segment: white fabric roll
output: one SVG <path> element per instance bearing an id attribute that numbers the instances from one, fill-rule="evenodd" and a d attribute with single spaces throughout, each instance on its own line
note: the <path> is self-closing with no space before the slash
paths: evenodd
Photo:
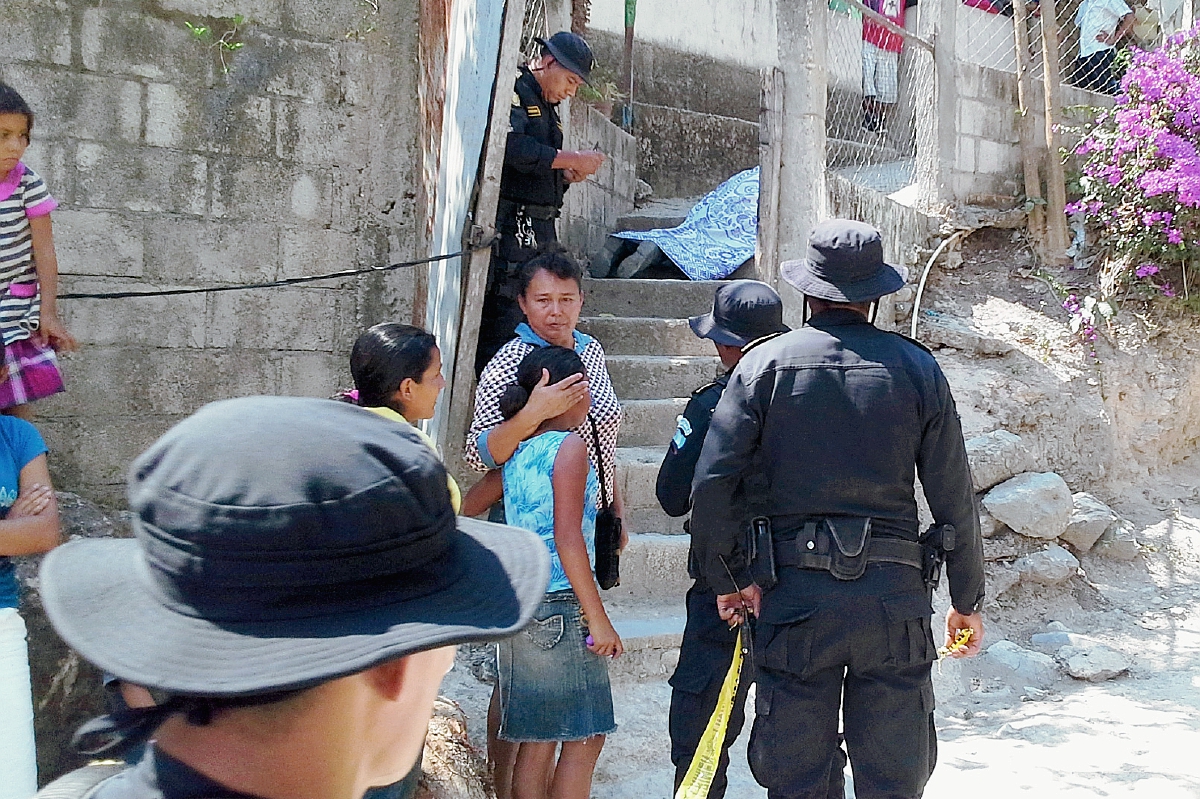
<path id="1" fill-rule="evenodd" d="M 37 773 L 30 675 L 25 624 L 15 608 L 2 608 L 0 612 L 0 799 L 29 799 L 37 792 Z"/>

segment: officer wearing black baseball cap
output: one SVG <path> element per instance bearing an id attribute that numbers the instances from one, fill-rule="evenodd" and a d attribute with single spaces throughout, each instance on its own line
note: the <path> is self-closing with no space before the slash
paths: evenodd
<path id="1" fill-rule="evenodd" d="M 477 375 L 501 346 L 511 339 L 523 317 L 516 300 L 515 276 L 518 265 L 558 242 L 555 222 L 562 207 L 564 193 L 571 183 L 583 181 L 601 167 L 605 156 L 596 150 L 564 151 L 562 126 L 557 104 L 575 95 L 579 87 L 589 81 L 595 58 L 585 39 L 569 31 L 561 31 L 548 38 L 535 40 L 541 47 L 540 56 L 521 68 L 514 87 L 496 223 L 500 239 L 490 265 L 476 358 Z"/>

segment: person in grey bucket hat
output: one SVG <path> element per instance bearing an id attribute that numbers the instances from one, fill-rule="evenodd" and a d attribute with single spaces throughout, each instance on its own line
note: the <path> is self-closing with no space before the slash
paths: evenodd
<path id="1" fill-rule="evenodd" d="M 752 772 L 773 799 L 806 799 L 826 795 L 835 769 L 841 723 L 859 799 L 917 799 L 937 762 L 930 667 L 937 654 L 930 597 L 945 566 L 952 606 L 944 621 L 946 646 L 970 633 L 952 657 L 969 657 L 981 651 L 984 584 L 982 543 L 962 429 L 948 382 L 933 355 L 916 341 L 875 327 L 870 318 L 877 299 L 904 286 L 904 277 L 883 260 L 883 243 L 877 229 L 853 220 L 835 219 L 819 224 L 809 238 L 808 258 L 781 264 L 783 279 L 803 293 L 811 317 L 805 326 L 761 343 L 742 357 L 714 411 L 696 466 L 691 495 L 691 531 L 699 575 L 716 595 L 717 614 L 730 623 L 755 615 L 756 715 L 748 753 Z M 921 531 L 914 487 L 919 480 L 935 525 Z"/>
<path id="2" fill-rule="evenodd" d="M 420 751 L 440 680 L 453 663 L 455 643 L 501 639 L 524 628 L 544 594 L 550 572 L 546 549 L 537 536 L 519 529 L 454 516 L 442 463 L 414 431 L 344 403 L 305 398 L 253 397 L 212 403 L 171 429 L 135 461 L 128 476 L 134 540 L 76 540 L 56 550 L 41 566 L 41 591 L 47 614 L 62 638 L 85 658 L 121 680 L 165 694 L 160 706 L 112 715 L 84 726 L 77 738 L 85 751 L 155 736 L 140 764 L 100 784 L 94 799 L 182 799 L 193 796 L 310 799 L 358 799 L 369 787 L 394 783 L 410 771 Z"/>

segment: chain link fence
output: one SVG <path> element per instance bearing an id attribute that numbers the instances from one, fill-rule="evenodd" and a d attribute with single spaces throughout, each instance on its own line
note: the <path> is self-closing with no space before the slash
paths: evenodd
<path id="1" fill-rule="evenodd" d="M 935 74 L 932 47 L 927 39 L 915 33 L 920 10 L 917 6 L 904 7 L 913 0 L 867 0 L 866 5 L 855 0 L 829 0 L 827 15 L 828 49 L 827 53 L 828 95 L 826 113 L 828 170 L 855 183 L 889 195 L 899 192 L 918 192 L 936 183 L 936 126 L 930 118 L 935 104 Z M 928 0 L 932 12 L 937 0 Z"/>
<path id="2" fill-rule="evenodd" d="M 520 49 L 522 62 L 527 63 L 541 55 L 541 46 L 535 39 L 540 38 L 548 38 L 550 34 L 546 0 L 526 0 L 523 20 Z"/>

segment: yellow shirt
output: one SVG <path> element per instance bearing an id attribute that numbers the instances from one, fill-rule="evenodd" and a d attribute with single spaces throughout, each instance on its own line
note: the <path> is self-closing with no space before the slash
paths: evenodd
<path id="1" fill-rule="evenodd" d="M 434 440 L 421 430 L 408 422 L 402 415 L 387 407 L 371 407 L 366 409 L 388 420 L 410 425 L 426 444 L 440 457 Z M 453 477 L 447 474 L 447 482 L 451 501 L 454 512 L 458 514 L 461 508 L 462 500 L 461 491 Z"/>

